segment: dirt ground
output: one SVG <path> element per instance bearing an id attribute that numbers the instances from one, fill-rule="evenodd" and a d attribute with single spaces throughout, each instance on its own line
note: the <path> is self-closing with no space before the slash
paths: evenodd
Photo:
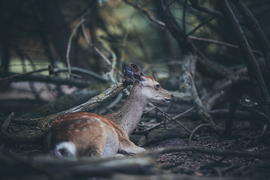
<path id="1" fill-rule="evenodd" d="M 174 173 L 202 177 L 220 177 L 233 178 L 256 179 L 270 179 L 270 161 L 267 159 L 259 159 L 251 158 L 233 157 L 227 156 L 221 157 L 221 156 L 205 154 L 196 152 L 178 152 L 176 153 L 170 153 L 161 155 L 156 161 L 157 166 L 165 170 L 170 171 Z M 191 145 L 197 145 L 213 149 L 228 149 L 238 151 L 246 151 L 262 153 L 269 153 L 270 150 L 269 145 L 267 146 L 259 144 L 250 148 L 245 148 L 243 142 L 236 140 L 221 139 L 213 134 L 198 134 L 194 139 Z M 149 146 L 146 148 L 152 149 L 160 147 L 173 146 L 189 146 L 188 139 L 173 138 L 162 141 Z"/>

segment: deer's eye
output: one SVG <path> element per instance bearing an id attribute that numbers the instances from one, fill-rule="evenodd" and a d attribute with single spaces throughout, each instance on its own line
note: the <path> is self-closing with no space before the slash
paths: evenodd
<path id="1" fill-rule="evenodd" d="M 160 84 L 158 84 L 155 86 L 158 90 L 160 88 Z"/>

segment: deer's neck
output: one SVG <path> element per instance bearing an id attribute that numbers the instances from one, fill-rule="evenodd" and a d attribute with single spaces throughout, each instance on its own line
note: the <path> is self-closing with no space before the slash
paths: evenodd
<path id="1" fill-rule="evenodd" d="M 147 104 L 147 100 L 143 97 L 140 87 L 136 86 L 134 86 L 131 91 L 126 102 L 120 110 L 113 114 L 112 113 L 112 118 L 127 134 L 128 136 L 134 130 L 139 122 L 144 109 L 145 108 Z"/>

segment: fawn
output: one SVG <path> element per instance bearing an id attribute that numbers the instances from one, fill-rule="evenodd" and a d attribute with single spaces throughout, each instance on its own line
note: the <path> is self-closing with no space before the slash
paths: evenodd
<path id="1" fill-rule="evenodd" d="M 125 66 L 125 81 L 133 85 L 130 94 L 122 108 L 113 114 L 105 115 L 100 115 L 92 113 L 84 112 L 69 113 L 61 115 L 55 118 L 50 126 L 50 130 L 45 141 L 45 145 L 52 154 L 59 157 L 68 156 L 107 156 L 116 155 L 117 153 L 124 154 L 136 154 L 144 151 L 144 148 L 139 147 L 129 140 L 129 136 L 136 127 L 139 122 L 144 109 L 148 102 L 159 103 L 168 103 L 172 101 L 173 95 L 169 93 L 161 87 L 159 83 L 155 81 L 153 77 L 149 76 L 144 76 L 139 67 L 132 63 L 131 66 Z"/>

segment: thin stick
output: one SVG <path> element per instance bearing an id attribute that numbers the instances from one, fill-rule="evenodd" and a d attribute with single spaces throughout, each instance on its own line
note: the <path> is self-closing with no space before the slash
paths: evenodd
<path id="1" fill-rule="evenodd" d="M 186 15 L 187 1 L 189 0 L 185 0 L 184 4 L 183 15 L 183 25 L 182 23 L 183 27 L 184 34 L 186 34 Z"/>
<path id="2" fill-rule="evenodd" d="M 193 8 L 206 13 L 213 15 L 217 17 L 223 18 L 223 17 L 222 13 L 216 10 L 211 9 L 206 7 L 201 4 L 200 4 L 198 0 L 189 0 L 191 4 L 191 5 Z"/>
<path id="3" fill-rule="evenodd" d="M 13 111 L 7 118 L 3 124 L 1 130 L 2 133 L 4 133 L 7 129 L 11 121 L 15 114 Z"/>
<path id="4" fill-rule="evenodd" d="M 208 42 L 217 44 L 230 47 L 239 49 L 239 46 L 228 43 L 226 43 L 224 42 L 211 39 L 209 39 L 193 36 L 189 36 L 189 38 L 195 40 Z M 263 53 L 257 50 L 252 50 L 253 53 L 256 53 L 262 56 L 264 56 Z"/>
<path id="5" fill-rule="evenodd" d="M 189 137 L 189 143 L 191 143 L 192 138 L 195 132 L 199 129 L 206 126 L 212 126 L 209 124 L 201 124 L 195 128 L 192 132 Z"/>
<path id="6" fill-rule="evenodd" d="M 147 8 L 141 6 L 129 1 L 130 0 L 123 0 L 125 3 L 130 5 L 139 10 L 146 15 L 149 19 L 151 21 L 155 23 L 164 28 L 166 28 L 166 24 L 160 21 L 155 19 L 148 10 Z"/>
<path id="7" fill-rule="evenodd" d="M 100 42 L 102 46 L 112 57 L 112 63 L 110 72 L 108 73 L 110 78 L 113 83 L 116 83 L 117 82 L 114 77 L 113 74 L 114 76 L 114 74 L 116 63 L 117 58 L 114 52 L 108 48 L 105 44 L 106 43 L 104 43 L 100 41 Z M 121 72 L 119 71 L 117 72 L 121 74 Z"/>
<path id="8" fill-rule="evenodd" d="M 169 119 L 170 120 L 172 121 L 170 122 L 174 122 L 176 123 L 186 130 L 187 132 L 191 133 L 191 131 L 181 123 L 175 120 L 178 118 L 184 115 L 194 109 L 194 107 L 191 108 L 182 113 L 175 116 L 176 117 L 171 117 L 171 116 L 160 109 L 156 107 L 153 107 L 152 109 L 143 113 L 144 114 L 146 114 L 156 109 L 157 110 L 161 112 L 165 118 Z M 165 124 L 165 122 L 161 123 L 153 127 L 146 130 L 148 133 L 151 130 L 155 129 L 161 125 Z"/>
<path id="9" fill-rule="evenodd" d="M 36 73 L 50 70 L 47 68 L 41 68 L 41 69 L 33 71 L 20 74 L 16 74 L 11 76 L 0 79 L 0 84 L 2 82 L 16 78 L 17 78 L 30 75 Z"/>
<path id="10" fill-rule="evenodd" d="M 177 0 L 172 0 L 167 6 L 165 11 L 166 13 L 169 9 L 169 7 Z"/>
<path id="11" fill-rule="evenodd" d="M 91 41 L 89 41 L 85 31 L 85 26 L 83 22 L 82 24 L 82 29 L 84 38 L 87 44 L 96 52 L 97 52 L 106 63 L 112 66 L 111 70 L 109 74 L 110 77 L 113 83 L 116 83 L 116 81 L 113 76 L 113 73 L 115 68 L 116 62 L 116 58 L 117 60 L 115 53 L 114 53 L 101 42 L 101 43 L 106 51 L 110 53 L 112 56 L 112 64 L 109 60 L 96 46 L 93 46 L 95 45 L 89 42 Z M 89 13 L 89 9 L 82 15 L 81 19 L 85 19 L 83 18 Z"/>
<path id="12" fill-rule="evenodd" d="M 91 43 L 90 42 L 88 39 L 87 35 L 86 35 L 84 23 L 82 23 L 82 29 L 84 38 L 86 42 L 94 51 L 98 53 L 101 57 L 107 64 L 112 65 L 112 64 L 106 56 L 102 54 L 100 50 L 95 46 Z"/>
<path id="13" fill-rule="evenodd" d="M 210 22 L 216 18 L 217 17 L 211 17 L 210 19 L 206 20 L 200 24 L 187 34 L 187 36 L 189 36 L 194 33 L 201 27 L 209 22 Z"/>
<path id="14" fill-rule="evenodd" d="M 81 20 L 76 26 L 73 30 L 71 35 L 70 35 L 67 49 L 66 58 L 69 71 L 69 78 L 70 78 L 72 73 L 71 70 L 70 61 L 69 57 L 71 46 L 72 39 L 76 31 L 81 25 L 85 20 L 86 19 L 81 19 Z"/>
<path id="15" fill-rule="evenodd" d="M 99 74 L 93 72 L 88 70 L 76 67 L 71 67 L 70 70 L 77 72 L 79 72 L 93 77 L 99 80 L 104 82 L 108 82 L 108 79 L 99 75 Z M 50 73 L 51 74 L 59 73 L 61 72 L 65 72 L 69 70 L 68 68 L 52 68 L 51 66 Z"/>

